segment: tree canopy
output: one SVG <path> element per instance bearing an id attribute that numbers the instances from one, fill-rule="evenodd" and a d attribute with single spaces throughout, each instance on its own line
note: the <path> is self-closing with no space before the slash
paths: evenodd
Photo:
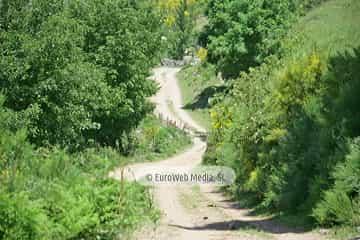
<path id="1" fill-rule="evenodd" d="M 159 51 L 160 34 L 158 33 L 160 19 L 151 8 L 146 7 L 146 1 L 108 0 L 96 0 L 92 1 L 82 0 L 69 1 L 45 0 L 16 0 L 14 1 L 3 1 L 1 8 L 0 23 L 0 89 L 6 96 L 5 106 L 17 111 L 21 111 L 31 108 L 37 109 L 32 117 L 30 130 L 32 141 L 40 145 L 49 144 L 59 144 L 63 146 L 86 144 L 90 141 L 114 145 L 121 134 L 135 127 L 152 108 L 146 99 L 154 93 L 156 88 L 147 77 Z"/>

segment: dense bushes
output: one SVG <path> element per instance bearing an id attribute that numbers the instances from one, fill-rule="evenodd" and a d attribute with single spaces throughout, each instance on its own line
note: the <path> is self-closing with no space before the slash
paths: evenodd
<path id="1" fill-rule="evenodd" d="M 32 193 L 20 192 L 5 193 L 1 189 L 0 200 L 0 235 L 1 239 L 112 239 L 120 234 L 127 234 L 141 221 L 147 219 L 157 219 L 157 213 L 152 208 L 149 196 L 144 187 L 134 184 L 123 183 L 122 186 L 111 180 L 88 180 L 75 178 L 74 181 L 79 181 L 76 185 L 67 183 L 42 181 L 37 183 L 40 185 L 30 191 Z"/>
<path id="2" fill-rule="evenodd" d="M 257 207 L 275 211 L 312 216 L 321 224 L 348 224 L 354 226 L 359 225 L 359 200 L 358 177 L 359 173 L 358 156 L 359 119 L 360 89 L 359 71 L 360 67 L 360 47 L 337 52 L 326 47 L 308 52 L 306 38 L 291 37 L 297 44 L 281 51 L 286 51 L 280 56 L 269 56 L 262 65 L 241 73 L 239 78 L 229 81 L 232 87 L 228 96 L 212 110 L 213 128 L 205 161 L 233 167 L 237 174 L 236 182 L 230 189 L 235 195 L 246 192 L 254 196 Z M 352 4 L 340 4 L 346 10 L 358 5 Z M 338 49 L 344 49 L 338 41 Z"/>
<path id="3" fill-rule="evenodd" d="M 191 143 L 190 138 L 183 132 L 173 127 L 163 126 L 159 120 L 152 116 L 145 118 L 134 132 L 124 136 L 122 149 L 128 156 L 122 156 L 116 151 L 109 147 L 88 148 L 80 152 L 70 154 L 63 150 L 56 147 L 46 148 L 36 148 L 27 141 L 27 131 L 20 127 L 28 124 L 27 117 L 32 115 L 27 112 L 15 112 L 0 106 L 0 239 L 112 239 L 116 236 L 125 235 L 132 231 L 141 222 L 148 220 L 157 220 L 159 216 L 153 205 L 152 198 L 147 189 L 136 183 L 118 182 L 108 178 L 108 173 L 115 167 L 135 161 L 151 160 L 169 156 L 183 149 Z"/>
<path id="4" fill-rule="evenodd" d="M 334 224 L 332 223 L 348 224 L 352 226 L 359 226 L 360 222 L 360 151 L 359 138 L 356 138 L 350 145 L 349 153 L 346 157 L 345 161 L 338 164 L 333 173 L 332 176 L 334 180 L 334 186 L 329 190 L 325 192 L 323 199 L 315 208 L 314 213 L 315 218 L 322 224 Z"/>
<path id="5" fill-rule="evenodd" d="M 166 157 L 183 149 L 191 143 L 189 136 L 176 128 L 163 126 L 160 121 L 153 117 L 148 117 L 142 122 L 137 130 L 126 136 L 122 143 L 128 143 L 122 150 L 130 150 L 125 158 L 111 148 L 89 148 L 82 151 L 70 154 L 64 150 L 54 147 L 37 149 L 28 142 L 26 130 L 21 127 L 28 123 L 27 117 L 32 115 L 27 112 L 15 112 L 0 106 L 0 239 L 112 239 L 116 236 L 125 235 L 132 231 L 141 222 L 148 220 L 157 220 L 159 216 L 153 205 L 152 198 L 147 188 L 135 183 L 119 182 L 108 178 L 108 173 L 115 167 L 134 161 L 143 161 Z"/>
<path id="6" fill-rule="evenodd" d="M 105 0 L 77 0 L 73 1 L 41 0 L 16 0 L 12 1 L 0 1 L 0 170 L 0 239 L 107 239 L 122 238 L 143 221 L 158 219 L 158 213 L 154 208 L 147 188 L 136 183 L 118 182 L 109 178 L 108 173 L 116 166 L 139 160 L 149 160 L 170 155 L 182 149 L 190 143 L 189 137 L 178 129 L 162 126 L 160 122 L 149 115 L 153 107 L 147 100 L 156 90 L 156 86 L 148 77 L 158 55 L 160 44 L 160 18 L 149 1 Z"/>
<path id="7" fill-rule="evenodd" d="M 2 1 L 0 21 L 0 89 L 6 96 L 5 106 L 17 111 L 33 108 L 39 109 L 30 120 L 29 138 L 38 145 L 56 144 L 75 149 L 95 141 L 101 144 L 114 145 L 122 133 L 127 133 L 137 125 L 152 108 L 146 98 L 155 92 L 155 87 L 147 77 L 158 52 L 160 35 L 158 31 L 160 20 L 150 7 L 145 8 L 143 1 L 131 2 L 122 0 L 94 1 L 81 0 L 75 1 L 45 1 L 41 0 L 31 1 Z"/>
<path id="8" fill-rule="evenodd" d="M 277 210 L 285 210 L 291 212 L 310 212 L 321 199 L 323 191 L 332 186 L 332 172 L 335 166 L 345 161 L 345 156 L 349 153 L 347 140 L 359 136 L 358 111 L 359 98 L 356 93 L 359 89 L 359 80 L 357 72 L 360 56 L 357 49 L 355 56 L 348 52 L 347 57 L 332 58 L 330 67 L 326 71 L 326 61 L 318 54 L 314 53 L 304 60 L 297 60 L 293 63 L 289 62 L 282 69 L 276 68 L 280 63 L 276 60 L 242 75 L 235 83 L 231 98 L 227 98 L 223 104 L 216 107 L 212 114 L 214 121 L 214 129 L 209 147 L 208 161 L 233 166 L 238 174 L 236 191 L 253 192 L 264 207 Z M 358 194 L 357 188 L 352 186 L 349 193 L 335 183 L 335 187 L 342 195 L 334 194 L 332 190 L 326 193 L 324 203 L 320 204 L 322 219 L 317 212 L 317 218 L 324 222 L 331 219 L 324 219 L 324 208 L 331 212 L 341 210 L 341 203 L 334 205 L 327 205 L 333 196 L 344 197 L 340 200 L 352 209 L 356 209 Z M 339 177 L 349 174 L 349 178 L 356 182 L 356 163 L 351 166 L 338 167 L 335 171 L 335 182 L 340 181 Z M 348 158 L 356 161 L 356 147 L 352 154 Z M 358 213 L 354 210 L 355 219 Z M 347 74 L 343 75 L 345 68 Z"/>
<path id="9" fill-rule="evenodd" d="M 46 216 L 43 211 L 39 208 L 39 204 L 30 201 L 26 193 L 22 193 L 15 196 L 12 196 L 3 192 L 0 192 L 0 220 L 1 224 L 0 233 L 0 238 L 3 239 L 46 239 L 48 235 L 46 227 L 47 227 Z"/>
<path id="10" fill-rule="evenodd" d="M 140 221 L 157 219 L 158 214 L 153 208 L 151 198 L 146 188 L 134 183 L 118 182 L 107 177 L 108 172 L 115 166 L 129 161 L 111 149 L 89 149 L 81 153 L 69 154 L 57 148 L 49 149 L 42 148 L 37 150 L 26 141 L 26 130 L 21 130 L 13 132 L 8 128 L 3 127 L 0 133 L 0 239 L 110 239 L 120 234 L 125 234 L 132 230 Z M 0 119 L 16 114 L 1 107 Z"/>

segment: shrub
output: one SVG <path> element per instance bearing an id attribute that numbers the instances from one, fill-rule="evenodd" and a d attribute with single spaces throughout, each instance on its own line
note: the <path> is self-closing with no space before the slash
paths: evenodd
<path id="1" fill-rule="evenodd" d="M 88 149 L 87 151 L 70 154 L 58 148 L 46 148 L 36 149 L 28 142 L 25 130 L 13 133 L 6 129 L 0 132 L 0 239 L 111 239 L 122 233 L 127 233 L 135 228 L 142 221 L 149 220 L 154 221 L 159 217 L 158 212 L 154 209 L 151 198 L 146 188 L 135 183 L 119 182 L 108 178 L 108 172 L 115 166 L 129 160 L 110 149 Z M 5 110 L 0 106 L 0 119 L 4 119 L 13 113 Z"/>
<path id="2" fill-rule="evenodd" d="M 181 130 L 175 127 L 171 126 L 164 126 L 161 121 L 155 117 L 150 115 L 142 121 L 138 129 L 134 132 L 133 141 L 133 150 L 129 156 L 139 160 L 152 160 L 166 157 L 186 148 L 191 142 L 191 138 L 187 134 Z"/>
<path id="3" fill-rule="evenodd" d="M 213 126 L 208 149 L 206 161 L 233 167 L 237 175 L 235 185 L 229 188 L 235 194 L 239 191 L 250 193 L 259 200 L 260 206 L 270 210 L 281 211 L 288 213 L 310 215 L 314 212 L 316 219 L 323 224 L 358 224 L 358 178 L 356 180 L 358 165 L 347 163 L 346 167 L 337 167 L 335 173 L 331 173 L 336 165 L 342 166 L 345 157 L 349 152 L 345 139 L 353 139 L 360 135 L 359 131 L 358 113 L 356 106 L 359 102 L 359 80 L 357 72 L 359 65 L 359 50 L 353 50 L 330 58 L 316 50 L 304 57 L 278 59 L 269 57 L 267 63 L 241 74 L 239 78 L 231 82 L 232 88 L 229 95 L 212 109 Z M 351 157 L 356 159 L 356 151 L 352 150 Z M 341 179 L 346 179 L 341 186 Z M 336 188 L 332 188 L 334 180 Z M 318 206 L 314 211 L 314 206 Z"/>
<path id="4" fill-rule="evenodd" d="M 27 240 L 39 239 L 40 240 L 44 239 L 49 239 L 49 230 L 53 227 L 50 222 L 43 209 L 41 204 L 30 200 L 28 195 L 24 192 L 20 192 L 15 194 L 7 193 L 0 189 L 0 238 L 10 240 L 22 239 Z"/>
<path id="5" fill-rule="evenodd" d="M 201 47 L 197 52 L 197 56 L 198 56 L 202 63 L 205 63 L 207 59 L 208 51 L 207 49 Z"/>
<path id="6" fill-rule="evenodd" d="M 360 139 L 358 138 L 350 145 L 351 151 L 346 157 L 345 162 L 338 164 L 332 175 L 334 179 L 334 184 L 331 189 L 327 190 L 324 194 L 323 199 L 316 207 L 314 210 L 314 216 L 320 224 L 348 224 L 354 226 L 358 226 L 360 223 L 360 154 Z"/>

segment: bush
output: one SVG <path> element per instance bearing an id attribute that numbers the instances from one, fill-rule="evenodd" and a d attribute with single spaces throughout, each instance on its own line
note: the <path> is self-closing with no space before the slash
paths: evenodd
<path id="1" fill-rule="evenodd" d="M 203 1 L 193 0 L 181 0 L 173 1 L 165 0 L 157 1 L 157 5 L 163 18 L 163 32 L 165 39 L 164 39 L 166 54 L 173 58 L 178 59 L 182 59 L 185 54 L 190 54 L 189 50 L 195 43 L 195 36 L 196 34 L 194 30 L 196 18 L 201 10 Z"/>
<path id="2" fill-rule="evenodd" d="M 0 236 L 6 239 L 110 239 L 120 234 L 126 234 L 133 230 L 141 222 L 147 220 L 155 221 L 159 216 L 154 209 L 151 198 L 146 188 L 135 183 L 118 182 L 114 180 L 106 179 L 104 167 L 109 166 L 106 159 L 101 159 L 101 156 L 92 156 L 92 159 L 96 159 L 100 162 L 84 170 L 71 161 L 80 157 L 72 156 L 56 150 L 44 157 L 44 153 L 40 154 L 35 153 L 30 159 L 23 159 L 21 155 L 16 156 L 16 160 L 7 167 L 1 169 L 0 176 L 1 187 L 0 198 Z M 16 162 L 28 163 L 20 165 L 14 171 Z M 7 151 L 3 146 L 1 142 L 0 149 Z M 3 160 L 7 155 L 2 155 Z M 17 146 L 18 150 L 23 147 Z"/>
<path id="3" fill-rule="evenodd" d="M 179 129 L 175 127 L 171 126 L 165 126 L 160 120 L 153 116 L 149 116 L 141 122 L 139 127 L 133 134 L 132 141 L 133 141 L 131 154 L 129 156 L 142 161 L 153 160 L 167 157 L 172 155 L 182 150 L 183 150 L 191 144 L 191 139 L 186 133 Z"/>
<path id="4" fill-rule="evenodd" d="M 331 173 L 337 165 L 343 166 L 344 157 L 350 153 L 345 139 L 353 139 L 359 136 L 359 123 L 353 119 L 358 119 L 359 89 L 359 80 L 357 72 L 360 56 L 358 48 L 329 58 L 326 54 L 315 51 L 304 57 L 278 59 L 270 57 L 265 64 L 241 74 L 240 78 L 232 82 L 232 88 L 229 95 L 212 110 L 213 125 L 206 161 L 233 167 L 237 175 L 235 185 L 230 188 L 235 196 L 239 191 L 253 194 L 260 203 L 259 207 L 286 213 L 310 215 L 315 214 L 317 220 L 323 224 L 358 224 L 358 197 L 357 161 L 357 151 L 353 150 L 350 155 L 354 162 L 346 164 L 346 167 L 336 167 L 335 173 Z M 340 187 L 341 179 L 346 179 Z M 336 188 L 331 188 L 334 180 Z M 314 206 L 318 206 L 314 211 Z"/>
<path id="5" fill-rule="evenodd" d="M 41 240 L 49 239 L 49 231 L 53 226 L 49 222 L 47 217 L 40 203 L 31 201 L 26 193 L 22 192 L 15 194 L 5 193 L 0 189 L 0 239 L 15 240 L 19 239 L 30 240 L 37 239 Z"/>
<path id="6" fill-rule="evenodd" d="M 14 133 L 5 128 L 0 133 L 0 239 L 111 239 L 120 234 L 126 234 L 134 229 L 141 222 L 147 220 L 155 221 L 159 216 L 153 206 L 152 200 L 146 188 L 135 183 L 119 182 L 108 178 L 108 171 L 118 164 L 124 164 L 127 159 L 110 149 L 88 149 L 87 151 L 70 154 L 58 148 L 46 148 L 36 149 L 27 141 L 26 130 L 21 130 Z M 5 119 L 15 113 L 6 111 L 0 106 L 0 119 Z"/>
<path id="7" fill-rule="evenodd" d="M 338 164 L 333 173 L 334 185 L 324 193 L 323 200 L 318 204 L 314 210 L 314 216 L 319 223 L 328 225 L 336 223 L 339 224 L 347 224 L 353 226 L 358 226 L 360 223 L 360 153 L 360 140 L 358 137 L 350 146 L 350 152 L 346 157 L 345 162 Z"/>

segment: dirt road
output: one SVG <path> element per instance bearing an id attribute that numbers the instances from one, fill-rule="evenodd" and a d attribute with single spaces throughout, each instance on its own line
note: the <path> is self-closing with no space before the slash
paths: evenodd
<path id="1" fill-rule="evenodd" d="M 202 240 L 259 239 L 309 240 L 322 239 L 319 235 L 312 233 L 306 233 L 301 230 L 292 229 L 281 226 L 277 223 L 270 219 L 251 216 L 250 211 L 246 209 L 240 209 L 236 204 L 225 197 L 213 187 L 209 187 L 201 186 L 196 188 L 187 185 L 165 186 L 159 185 L 152 190 L 158 207 L 162 212 L 162 218 L 159 225 L 155 228 L 144 228 L 133 237 L 138 240 L 167 240 L 171 239 L 178 240 L 183 240 L 196 239 Z M 176 74 L 179 70 L 178 68 L 161 67 L 154 70 L 154 80 L 158 82 L 161 88 L 152 100 L 156 105 L 156 113 L 161 114 L 163 118 L 176 121 L 178 125 L 185 125 L 193 129 L 191 132 L 193 139 L 194 145 L 184 153 L 163 161 L 152 163 L 144 163 L 132 165 L 122 169 L 128 179 L 135 177 L 144 176 L 148 167 L 185 167 L 192 168 L 201 163 L 202 157 L 206 149 L 206 143 L 194 134 L 195 131 L 202 132 L 206 131 L 195 122 L 182 108 L 182 99 L 180 90 L 177 83 Z M 112 174 L 116 177 L 120 177 L 120 169 Z"/>

